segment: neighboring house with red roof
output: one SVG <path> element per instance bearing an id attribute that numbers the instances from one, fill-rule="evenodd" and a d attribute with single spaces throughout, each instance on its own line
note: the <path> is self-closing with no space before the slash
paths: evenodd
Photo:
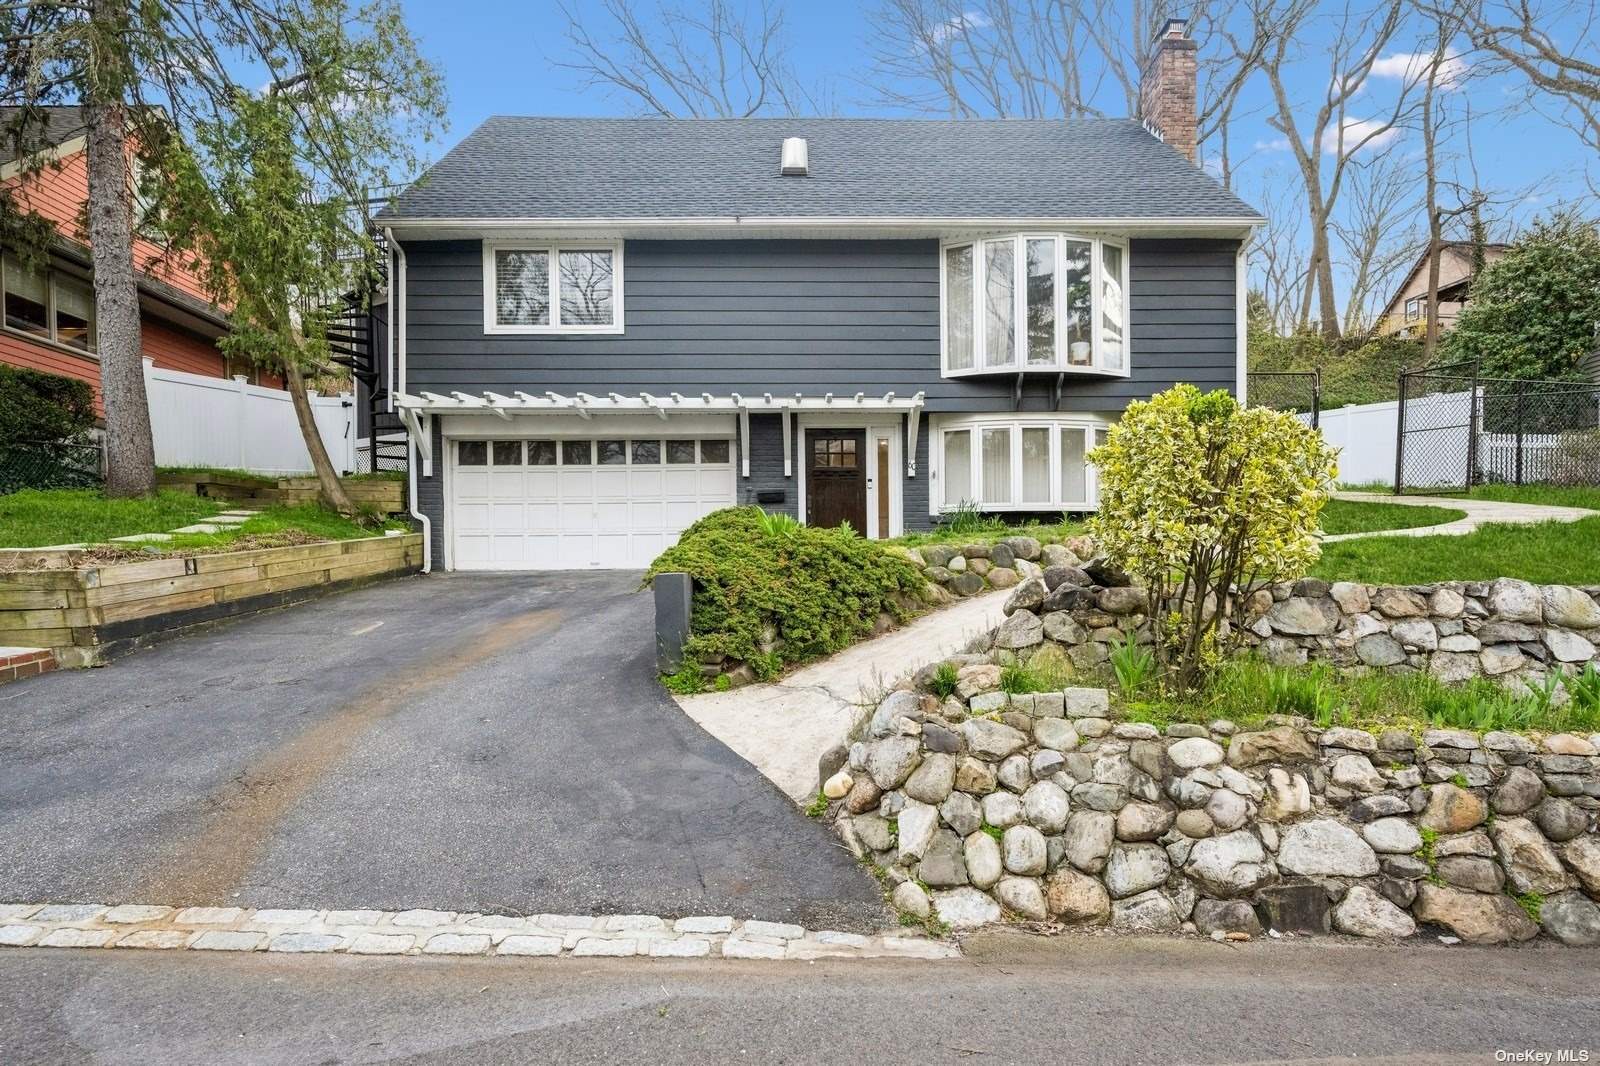
<path id="1" fill-rule="evenodd" d="M 44 122 L 25 149 L 42 157 L 42 164 L 29 170 L 14 143 L 6 146 L 0 181 L 20 208 L 32 211 L 54 223 L 58 234 L 44 265 L 30 266 L 7 248 L 0 263 L 0 289 L 3 293 L 3 319 L 0 323 L 0 362 L 88 381 L 95 389 L 98 410 L 100 377 L 89 246 L 81 222 L 89 191 L 82 110 L 74 105 L 45 108 Z M 244 374 L 252 383 L 277 386 L 278 380 L 238 361 L 230 364 L 215 345 L 228 328 L 228 316 L 212 304 L 192 263 L 183 262 L 156 239 L 136 232 L 132 250 L 138 275 L 143 353 L 156 367 L 221 378 Z M 16 118 L 16 108 L 0 108 L 0 124 L 8 125 Z"/>

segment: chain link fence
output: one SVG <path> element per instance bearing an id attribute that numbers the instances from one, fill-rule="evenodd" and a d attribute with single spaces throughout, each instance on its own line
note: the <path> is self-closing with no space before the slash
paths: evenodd
<path id="1" fill-rule="evenodd" d="M 1320 426 L 1321 391 L 1320 371 L 1298 372 L 1276 372 L 1260 371 L 1247 373 L 1246 398 L 1249 405 L 1266 407 L 1292 413 L 1309 415 L 1309 423 L 1314 429 Z"/>
<path id="2" fill-rule="evenodd" d="M 358 443 L 356 450 L 356 474 L 366 474 L 385 472 L 395 472 L 404 473 L 408 470 L 409 454 L 408 440 L 402 436 L 398 438 L 380 437 L 374 442 Z"/>
<path id="3" fill-rule="evenodd" d="M 1478 483 L 1600 485 L 1600 384 L 1578 381 L 1483 377 L 1475 360 L 1400 373 L 1395 492 L 1466 491 Z"/>
<path id="4" fill-rule="evenodd" d="M 13 442 L 0 446 L 0 496 L 26 489 L 97 488 L 103 484 L 103 453 L 99 443 L 31 442 Z"/>

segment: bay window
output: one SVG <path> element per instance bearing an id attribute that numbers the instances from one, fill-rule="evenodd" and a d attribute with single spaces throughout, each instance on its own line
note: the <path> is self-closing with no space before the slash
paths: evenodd
<path id="1" fill-rule="evenodd" d="M 934 515 L 970 505 L 986 511 L 1085 511 L 1097 507 L 1098 480 L 1087 456 L 1091 448 L 1105 442 L 1105 421 L 1092 414 L 941 416 L 932 429 L 935 492 L 931 494 Z"/>
<path id="2" fill-rule="evenodd" d="M 485 333 L 618 333 L 622 331 L 622 256 L 620 244 L 544 245 L 485 241 L 483 247 Z"/>
<path id="3" fill-rule="evenodd" d="M 1076 237 L 1064 234 L 1021 234 L 945 245 L 941 258 L 943 371 L 946 376 L 991 372 L 1081 372 L 1126 375 L 1128 256 L 1126 244 L 1110 239 Z"/>

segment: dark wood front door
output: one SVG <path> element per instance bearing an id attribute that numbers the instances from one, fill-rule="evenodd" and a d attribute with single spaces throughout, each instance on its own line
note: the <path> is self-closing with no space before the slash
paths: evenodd
<path id="1" fill-rule="evenodd" d="M 866 496 L 865 487 L 867 459 L 864 430 L 808 430 L 806 448 L 808 466 L 806 491 L 808 524 L 819 526 L 838 526 L 848 522 L 859 534 L 866 535 Z"/>

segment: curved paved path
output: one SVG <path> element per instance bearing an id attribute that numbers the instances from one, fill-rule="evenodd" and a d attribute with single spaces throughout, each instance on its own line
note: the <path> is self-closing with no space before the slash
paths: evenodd
<path id="1" fill-rule="evenodd" d="M 134 653 L 104 669 L 57 672 L 0 688 L 0 901 L 190 904 L 293 908 L 435 908 L 461 912 L 707 914 L 794 921 L 812 927 L 863 928 L 884 918 L 880 891 L 824 826 L 803 816 L 777 788 L 683 714 L 654 679 L 652 601 L 627 573 L 419 576 L 258 616 Z"/>
<path id="2" fill-rule="evenodd" d="M 1403 496 L 1380 493 L 1357 492 L 1335 492 L 1334 498 L 1358 502 L 1383 503 L 1407 506 L 1434 506 L 1466 512 L 1464 517 L 1447 523 L 1401 529 L 1338 534 L 1324 537 L 1323 543 L 1377 536 L 1401 536 L 1466 535 L 1489 523 L 1512 524 L 1537 524 L 1547 522 L 1574 522 L 1600 513 L 1580 508 L 1453 497 Z"/>

